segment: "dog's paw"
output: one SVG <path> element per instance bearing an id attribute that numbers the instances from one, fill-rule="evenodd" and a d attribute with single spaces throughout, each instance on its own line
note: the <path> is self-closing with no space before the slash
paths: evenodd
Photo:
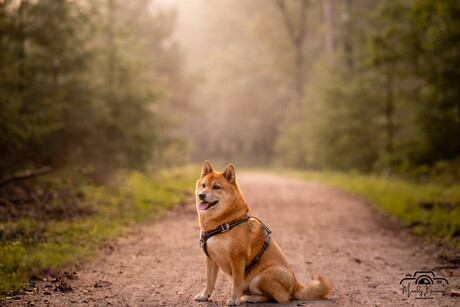
<path id="1" fill-rule="evenodd" d="M 236 306 L 240 305 L 240 299 L 230 299 L 227 301 L 227 305 L 230 306 Z"/>
<path id="2" fill-rule="evenodd" d="M 269 298 L 261 295 L 248 295 L 250 296 L 245 296 L 242 298 L 242 302 L 247 303 L 258 303 L 265 302 L 269 300 Z"/>
<path id="3" fill-rule="evenodd" d="M 207 301 L 209 299 L 209 295 L 203 294 L 205 293 L 199 293 L 201 294 L 197 294 L 194 299 L 196 301 Z"/>
<path id="4" fill-rule="evenodd" d="M 251 297 L 247 297 L 245 301 L 247 303 L 258 303 L 258 302 L 257 298 L 250 296 Z"/>

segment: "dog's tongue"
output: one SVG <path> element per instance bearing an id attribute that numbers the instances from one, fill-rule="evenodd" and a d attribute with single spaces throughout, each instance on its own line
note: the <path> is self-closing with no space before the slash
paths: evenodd
<path id="1" fill-rule="evenodd" d="M 205 210 L 207 208 L 208 204 L 208 203 L 201 201 L 200 203 L 199 201 L 198 208 L 200 210 Z"/>

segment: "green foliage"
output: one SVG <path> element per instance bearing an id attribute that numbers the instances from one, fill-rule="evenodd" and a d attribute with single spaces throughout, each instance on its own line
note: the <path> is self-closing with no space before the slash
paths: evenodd
<path id="1" fill-rule="evenodd" d="M 333 87 L 327 90 L 324 99 L 325 104 L 319 111 L 319 115 L 324 114 L 320 121 L 317 133 L 311 141 L 317 143 L 315 155 L 317 165 L 324 168 L 330 168 L 344 170 L 357 169 L 363 171 L 368 171 L 372 170 L 380 154 L 383 150 L 383 136 L 381 132 L 383 129 L 381 112 L 382 106 L 381 92 L 378 88 L 380 80 L 375 75 L 363 73 L 356 77 L 347 81 L 345 76 Z M 311 124 L 308 128 L 312 129 Z"/>
<path id="2" fill-rule="evenodd" d="M 21 289 L 31 277 L 39 277 L 56 274 L 79 259 L 89 256 L 100 246 L 109 239 L 123 233 L 128 225 L 132 231 L 135 222 L 140 222 L 152 217 L 157 217 L 176 204 L 189 198 L 193 193 L 194 185 L 199 169 L 194 167 L 188 167 L 179 169 L 163 169 L 156 176 L 150 177 L 138 172 L 121 172 L 114 179 L 112 185 L 100 185 L 83 178 L 71 177 L 64 173 L 51 179 L 44 179 L 45 183 L 54 187 L 61 186 L 69 186 L 86 196 L 80 205 L 89 206 L 93 209 L 94 213 L 87 216 L 75 217 L 67 220 L 55 219 L 44 221 L 38 221 L 33 218 L 23 218 L 18 221 L 0 222 L 0 290 L 2 294 Z M 5 233 L 16 233 L 13 239 L 7 237 Z"/>
<path id="3" fill-rule="evenodd" d="M 84 50 L 77 48 L 71 53 L 63 51 L 75 48 L 82 41 L 76 30 L 76 26 L 82 16 L 77 16 L 72 12 L 73 6 L 66 1 L 47 1 L 43 0 L 32 4 L 28 1 L 22 1 L 17 6 L 9 1 L 1 2 L 0 7 L 2 18 L 0 33 L 1 37 L 0 68 L 0 145 L 2 149 L 0 161 L 2 172 L 10 166 L 13 170 L 26 161 L 34 160 L 43 160 L 42 151 L 42 145 L 48 141 L 48 137 L 64 127 L 64 119 L 62 114 L 69 105 L 71 97 L 68 92 L 76 91 L 78 87 L 73 76 L 84 68 L 86 63 Z M 31 153 L 31 146 L 36 146 Z M 68 20 L 64 24 L 61 20 Z M 48 28 L 52 30 L 43 31 Z"/>
<path id="4" fill-rule="evenodd" d="M 280 133 L 276 143 L 276 159 L 277 163 L 291 167 L 298 167 L 305 168 L 311 166 L 309 145 L 306 133 L 308 130 L 305 129 L 306 124 L 303 118 L 299 118 L 298 111 L 291 107 L 285 114 L 283 119 L 279 128 Z"/>
<path id="5" fill-rule="evenodd" d="M 452 160 L 460 155 L 460 140 L 458 136 L 460 132 L 460 93 L 454 83 L 460 80 L 460 72 L 458 68 L 460 61 L 460 57 L 458 53 L 460 32 L 459 28 L 460 4 L 455 1 L 436 1 L 417 0 L 413 1 L 402 1 L 382 2 L 373 15 L 382 25 L 380 31 L 370 36 L 370 54 L 373 67 L 379 69 L 392 70 L 399 82 L 406 86 L 399 88 L 397 107 L 407 110 L 414 115 L 403 126 L 413 125 L 416 129 L 409 144 L 406 139 L 402 144 L 402 148 L 397 148 L 402 159 L 415 165 L 423 163 L 431 164 L 438 160 Z"/>
<path id="6" fill-rule="evenodd" d="M 122 167 L 140 169 L 155 157 L 159 163 L 158 156 L 176 138 L 169 132 L 175 124 L 171 115 L 186 104 L 190 84 L 184 81 L 180 49 L 174 44 L 170 44 L 175 18 L 174 13 L 156 8 L 151 10 L 150 1 L 130 1 L 126 3 L 116 0 L 82 3 L 77 1 L 55 0 L 24 1 L 1 1 L 0 9 L 0 176 L 29 167 L 39 167 L 46 164 L 58 167 L 68 165 L 84 165 L 102 179 L 111 171 Z"/>
<path id="7" fill-rule="evenodd" d="M 307 24 L 307 43 L 304 50 L 305 66 L 305 94 L 298 107 L 281 95 L 278 103 L 286 105 L 281 118 L 275 144 L 274 159 L 278 164 L 303 168 L 373 171 L 397 171 L 424 166 L 432 167 L 438 161 L 452 161 L 460 156 L 460 94 L 457 84 L 460 79 L 459 26 L 460 5 L 458 1 L 403 0 L 398 1 L 345 1 L 341 4 L 334 4 L 337 16 L 345 16 L 335 22 L 334 37 L 336 45 L 332 55 L 327 53 L 323 41 L 324 29 Z M 287 88 L 293 91 L 292 78 L 293 49 L 273 26 L 273 22 L 281 29 L 283 25 L 281 18 L 264 24 L 271 30 L 256 33 L 272 53 L 274 68 L 283 78 L 273 93 L 277 94 Z M 307 6 L 308 14 L 321 11 L 321 3 Z M 259 14 L 260 18 L 277 18 L 264 11 Z"/>
<path id="8" fill-rule="evenodd" d="M 430 183 L 415 183 L 397 178 L 371 175 L 364 175 L 357 173 L 319 172 L 305 171 L 281 171 L 281 174 L 293 176 L 306 180 L 322 182 L 363 196 L 384 211 L 390 213 L 403 221 L 408 225 L 414 226 L 415 231 L 430 234 L 437 238 L 446 240 L 456 247 L 460 247 L 460 185 L 448 186 Z"/>
<path id="9" fill-rule="evenodd" d="M 460 91 L 458 87 L 452 85 L 460 80 L 460 55 L 459 50 L 460 28 L 460 3 L 456 1 L 439 1 L 435 2 L 425 1 L 416 1 L 408 13 L 413 30 L 419 39 L 417 46 L 422 49 L 417 55 L 420 62 L 424 63 L 417 72 L 423 81 L 421 106 L 422 110 L 418 116 L 418 122 L 425 135 L 425 149 L 418 154 L 418 158 L 425 162 L 430 162 L 440 159 L 451 159 L 459 156 L 460 148 Z"/>

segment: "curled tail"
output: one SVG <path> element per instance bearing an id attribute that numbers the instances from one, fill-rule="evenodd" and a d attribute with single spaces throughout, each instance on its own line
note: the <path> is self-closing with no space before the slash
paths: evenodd
<path id="1" fill-rule="evenodd" d="M 294 292 L 293 296 L 295 299 L 302 300 L 323 299 L 332 291 L 332 286 L 330 282 L 326 279 L 320 275 L 318 275 L 318 280 L 310 282 L 306 284 L 300 284 L 300 288 L 295 292 Z"/>

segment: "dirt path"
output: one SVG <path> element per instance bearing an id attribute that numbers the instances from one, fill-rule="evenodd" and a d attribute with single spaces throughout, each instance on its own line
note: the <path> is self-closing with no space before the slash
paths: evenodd
<path id="1" fill-rule="evenodd" d="M 273 230 L 273 237 L 283 249 L 299 280 L 307 282 L 320 273 L 334 282 L 334 289 L 328 300 L 310 302 L 292 301 L 282 306 L 420 306 L 460 306 L 460 298 L 437 293 L 427 300 L 415 299 L 415 292 L 410 297 L 402 294 L 400 280 L 408 273 L 412 274 L 418 270 L 433 270 L 437 277 L 445 277 L 449 282 L 449 289 L 459 287 L 460 281 L 458 268 L 443 269 L 438 267 L 450 266 L 435 257 L 437 251 L 435 246 L 422 244 L 421 239 L 410 235 L 407 230 L 392 226 L 360 198 L 323 185 L 278 177 L 272 175 L 252 173 L 239 176 L 240 185 L 251 208 L 251 214 L 258 217 Z M 200 292 L 205 284 L 204 255 L 198 244 L 199 230 L 194 203 L 176 208 L 159 221 L 143 227 L 141 232 L 117 240 L 113 247 L 104 251 L 97 259 L 85 265 L 79 270 L 77 279 L 64 281 L 74 289 L 70 292 L 52 291 L 59 283 L 45 282 L 37 283 L 38 293 L 24 295 L 4 303 L 9 306 L 35 305 L 70 306 L 224 306 L 230 294 L 231 281 L 220 271 L 212 302 L 198 303 L 193 301 L 194 295 Z M 274 304 L 260 304 L 256 306 L 274 306 Z"/>

